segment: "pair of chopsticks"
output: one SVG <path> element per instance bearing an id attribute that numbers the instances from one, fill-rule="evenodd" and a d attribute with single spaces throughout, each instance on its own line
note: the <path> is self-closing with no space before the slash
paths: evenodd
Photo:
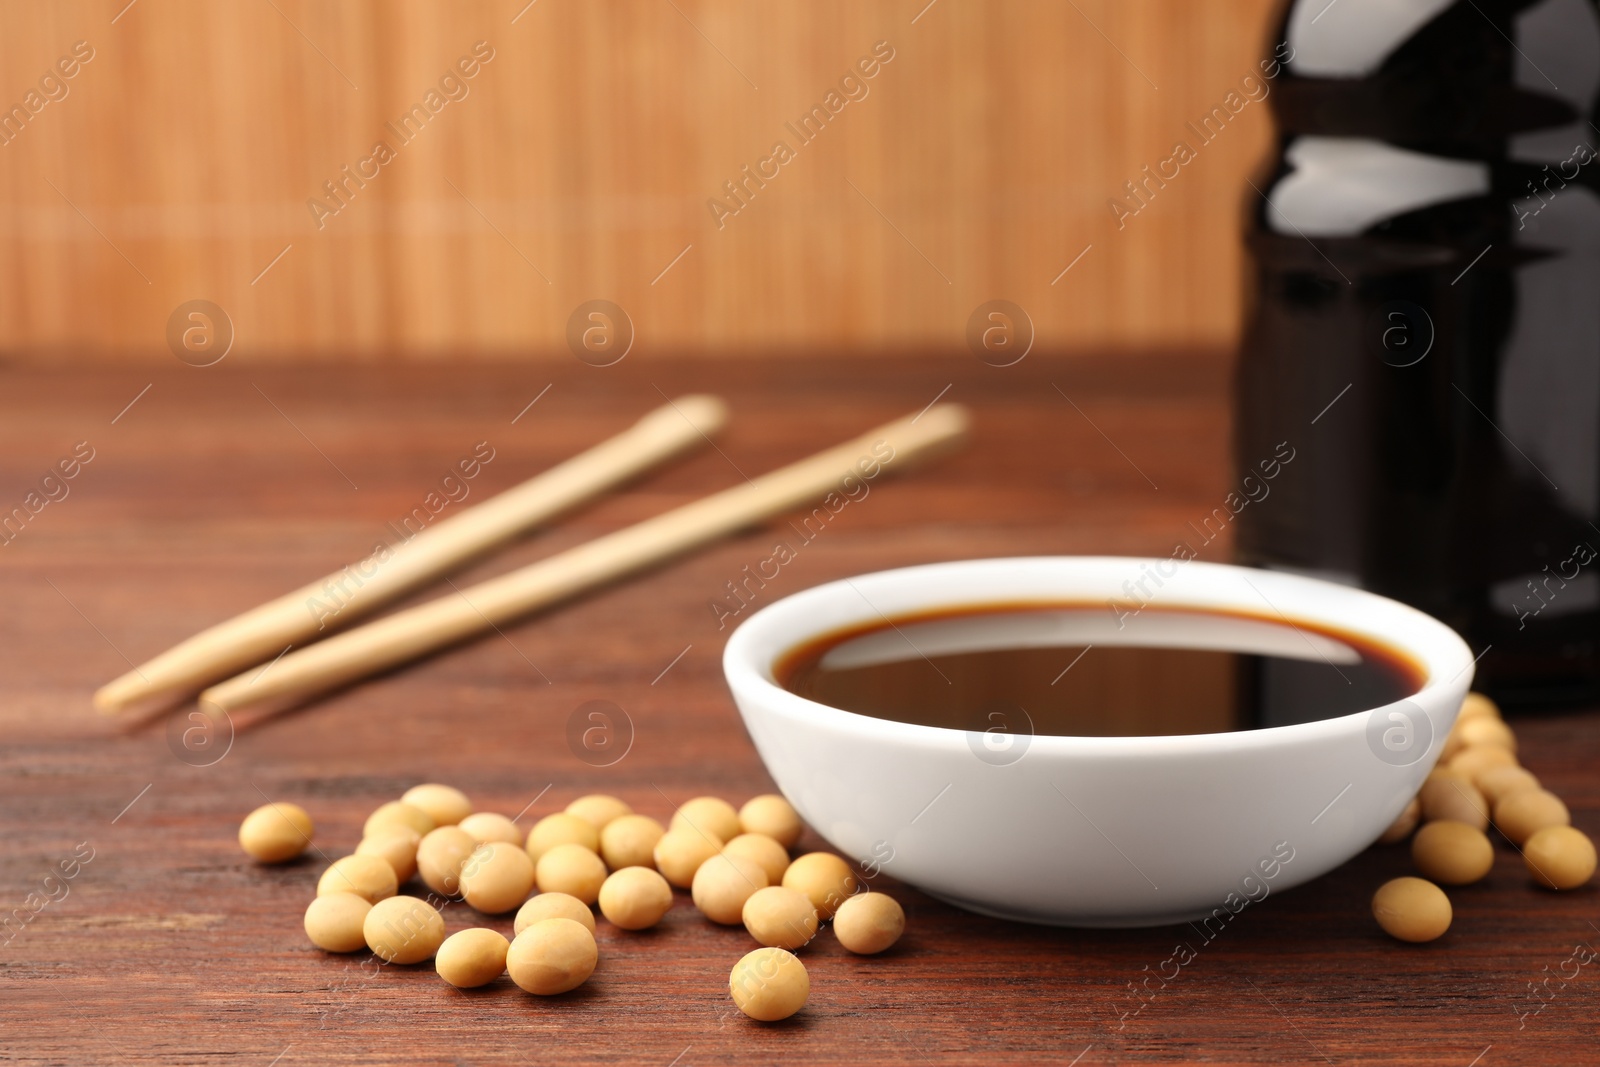
<path id="1" fill-rule="evenodd" d="M 270 700 L 299 700 L 330 691 L 475 636 L 698 547 L 837 490 L 848 476 L 863 477 L 859 464 L 870 456 L 885 470 L 897 470 L 960 441 L 969 422 L 962 406 L 944 403 L 887 424 L 821 453 L 468 588 L 321 640 L 331 589 L 338 589 L 337 624 L 364 616 L 567 510 L 697 445 L 704 444 L 727 422 L 726 405 L 715 396 L 684 396 L 648 414 L 628 430 L 494 497 L 430 527 L 399 545 L 204 631 L 102 687 L 94 696 L 95 707 L 110 714 L 157 697 L 201 691 L 199 705 L 214 716 Z"/>

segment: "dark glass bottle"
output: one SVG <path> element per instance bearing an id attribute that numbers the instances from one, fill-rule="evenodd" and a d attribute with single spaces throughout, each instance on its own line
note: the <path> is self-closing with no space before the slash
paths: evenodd
<path id="1" fill-rule="evenodd" d="M 1240 562 L 1334 577 L 1410 603 L 1451 624 L 1481 653 L 1475 685 L 1511 708 L 1600 701 L 1600 194 L 1600 132 L 1593 124 L 1600 87 L 1600 15 L 1593 0 L 1411 0 L 1293 0 L 1279 29 L 1289 58 L 1271 96 L 1279 126 L 1278 157 L 1256 183 L 1247 239 L 1255 270 L 1237 379 L 1236 461 L 1246 471 L 1286 440 L 1299 454 L 1268 500 L 1239 514 L 1236 537 Z M 1373 4 L 1388 4 L 1387 23 L 1362 37 Z M 1416 25 L 1404 25 L 1395 8 L 1408 8 Z"/>

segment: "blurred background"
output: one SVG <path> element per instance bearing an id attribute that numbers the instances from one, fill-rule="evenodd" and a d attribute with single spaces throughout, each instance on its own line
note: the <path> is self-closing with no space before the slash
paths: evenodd
<path id="1" fill-rule="evenodd" d="M 737 358 L 960 348 L 974 307 L 1001 297 L 1027 308 L 1040 350 L 1231 348 L 1240 330 L 1245 176 L 1265 158 L 1272 126 L 1265 103 L 1248 101 L 1175 180 L 1154 186 L 1144 176 L 1266 56 L 1271 1 L 877 0 L 799 4 L 697 0 L 414 2 L 270 0 L 65 0 L 7 5 L 0 60 L 0 350 L 9 361 L 169 361 L 168 319 L 189 300 L 210 300 L 232 321 L 231 361 L 568 359 L 567 320 L 581 303 L 602 298 L 627 309 L 640 353 L 656 350 Z M 1111 208 L 1131 180 L 1154 192 L 1135 216 Z"/>

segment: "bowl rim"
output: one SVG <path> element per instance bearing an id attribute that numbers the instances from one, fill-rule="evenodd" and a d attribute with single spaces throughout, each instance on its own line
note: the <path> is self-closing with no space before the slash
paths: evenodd
<path id="1" fill-rule="evenodd" d="M 1389 704 L 1304 723 L 1221 732 L 1174 735 L 1095 736 L 1039 734 L 1029 736 L 1030 752 L 1144 758 L 1239 752 L 1330 740 L 1364 730 L 1370 716 L 1409 703 L 1427 712 L 1434 733 L 1426 752 L 1438 751 L 1460 707 L 1447 702 L 1451 689 L 1468 690 L 1477 662 L 1464 640 L 1443 622 L 1409 605 L 1357 588 L 1295 573 L 1192 560 L 1182 570 L 1215 575 L 1237 573 L 1282 588 L 1329 592 L 1358 601 L 1396 628 L 1406 624 L 1417 636 L 1405 640 L 1377 627 L 1365 628 L 1301 611 L 1284 619 L 1292 625 L 1295 619 L 1358 633 L 1399 648 L 1427 673 L 1420 690 Z M 805 623 L 804 616 L 826 600 L 843 596 L 864 597 L 854 583 L 925 582 L 939 572 L 1025 567 L 1127 568 L 1171 562 L 1170 557 L 1062 555 L 970 558 L 887 569 L 830 581 L 790 594 L 762 608 L 736 627 L 723 649 L 724 676 L 748 722 L 755 708 L 815 729 L 889 741 L 930 752 L 967 748 L 969 731 L 890 720 L 844 710 L 802 697 L 783 688 L 771 675 L 775 662 L 790 650 L 836 628 Z M 1219 606 L 1173 592 L 1162 606 L 1181 609 Z M 927 609 L 985 600 L 928 597 Z M 773 654 L 757 654 L 760 646 L 777 643 Z M 1071 593 L 1060 593 L 1039 600 L 1065 599 Z"/>

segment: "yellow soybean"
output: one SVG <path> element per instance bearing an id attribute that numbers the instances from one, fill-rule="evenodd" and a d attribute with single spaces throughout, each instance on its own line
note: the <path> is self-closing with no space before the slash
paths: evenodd
<path id="1" fill-rule="evenodd" d="M 808 999 L 810 987 L 809 976 L 802 962 L 791 953 L 781 948 L 765 947 L 746 954 L 733 968 L 729 982 L 730 994 L 736 1005 L 745 1014 L 756 1021 L 771 1022 L 788 1018 L 800 1010 Z"/>
<path id="2" fill-rule="evenodd" d="M 679 807 L 672 817 L 669 828 L 676 829 L 688 827 L 718 838 L 725 842 L 741 832 L 738 812 L 726 801 L 710 795 L 691 799 Z"/>
<path id="3" fill-rule="evenodd" d="M 340 892 L 352 892 L 374 904 L 395 894 L 398 888 L 398 882 L 393 867 L 386 861 L 376 856 L 364 855 L 350 855 L 335 861 L 321 874 L 317 889 L 317 896 Z"/>
<path id="4" fill-rule="evenodd" d="M 786 849 L 774 839 L 764 834 L 756 833 L 745 833 L 737 836 L 728 842 L 722 850 L 722 854 L 740 856 L 751 860 L 761 866 L 767 875 L 769 883 L 775 885 L 780 883 L 791 860 Z"/>
<path id="5" fill-rule="evenodd" d="M 602 794 L 591 794 L 579 798 L 570 803 L 565 809 L 566 813 L 577 816 L 591 823 L 597 832 L 601 830 L 613 820 L 632 813 L 631 807 L 625 802 L 616 797 Z"/>
<path id="6" fill-rule="evenodd" d="M 523 841 L 523 836 L 521 831 L 510 818 L 498 813 L 488 812 L 476 812 L 463 818 L 459 824 L 460 829 L 467 833 L 481 844 L 503 842 L 521 845 Z"/>
<path id="7" fill-rule="evenodd" d="M 368 947 L 380 958 L 390 963 L 406 965 L 418 963 L 433 957 L 445 937 L 445 922 L 437 909 L 421 899 L 407 896 L 393 896 L 374 904 L 363 921 L 363 933 Z"/>
<path id="8" fill-rule="evenodd" d="M 766 794 L 752 798 L 739 809 L 738 818 L 740 828 L 743 833 L 761 833 L 773 838 L 786 849 L 792 848 L 798 839 L 803 827 L 799 815 L 784 797 L 773 794 Z"/>
<path id="9" fill-rule="evenodd" d="M 794 889 L 776 885 L 758 889 L 744 904 L 741 917 L 747 931 L 762 945 L 790 950 L 799 949 L 809 942 L 818 929 L 818 916 L 809 899 Z"/>
<path id="10" fill-rule="evenodd" d="M 692 885 L 695 873 L 704 862 L 719 853 L 725 842 L 722 838 L 687 827 L 670 829 L 657 843 L 653 851 L 655 866 L 671 884 L 680 888 L 688 888 Z"/>
<path id="11" fill-rule="evenodd" d="M 1397 817 L 1378 839 L 1380 844 L 1392 844 L 1405 840 L 1416 828 L 1421 818 L 1421 806 L 1419 798 L 1413 797 Z"/>
<path id="12" fill-rule="evenodd" d="M 839 908 L 834 917 L 833 929 L 842 946 L 853 953 L 867 955 L 882 952 L 897 942 L 906 927 L 904 911 L 897 901 L 883 893 L 869 892 L 851 896 Z"/>
<path id="13" fill-rule="evenodd" d="M 436 971 L 444 981 L 458 988 L 475 988 L 488 984 L 505 972 L 507 955 L 510 943 L 500 932 L 484 928 L 472 928 L 459 931 L 446 938 L 436 953 L 435 962 Z"/>
<path id="14" fill-rule="evenodd" d="M 1512 793 L 1502 798 L 1494 807 L 1494 824 L 1508 839 L 1521 846 L 1536 832 L 1548 827 L 1569 825 L 1571 821 L 1568 809 L 1559 797 L 1544 789 L 1532 789 Z"/>
<path id="15" fill-rule="evenodd" d="M 1444 892 L 1432 883 L 1422 879 L 1408 876 L 1391 880 L 1378 889 L 1372 900 L 1372 911 L 1380 926 L 1395 939 L 1411 942 L 1427 942 L 1442 936 L 1448 929 L 1453 917 L 1452 908 Z"/>
<path id="16" fill-rule="evenodd" d="M 431 818 L 436 826 L 456 825 L 474 811 L 469 798 L 459 790 L 447 785 L 429 783 L 415 786 L 403 793 L 401 800 L 421 810 Z"/>
<path id="17" fill-rule="evenodd" d="M 1452 757 L 1448 765 L 1449 770 L 1470 780 L 1475 780 L 1478 776 L 1492 767 L 1516 765 L 1516 757 L 1509 749 L 1497 744 L 1469 745 Z"/>
<path id="18" fill-rule="evenodd" d="M 1460 724 L 1458 729 L 1462 740 L 1466 746 L 1487 745 L 1497 745 L 1515 753 L 1517 749 L 1516 739 L 1510 727 L 1501 720 L 1487 717 L 1479 717 Z"/>
<path id="19" fill-rule="evenodd" d="M 459 878 L 462 867 L 480 844 L 477 840 L 458 826 L 442 826 L 424 836 L 418 846 L 416 859 L 418 871 L 424 883 L 435 892 L 452 897 L 460 895 Z"/>
<path id="20" fill-rule="evenodd" d="M 578 922 L 563 918 L 549 918 L 536 923 L 526 929 L 513 940 L 507 954 L 507 970 L 516 984 L 527 992 L 539 995 L 553 995 L 569 991 L 586 981 L 596 966 L 598 953 L 594 935 Z"/>
<path id="21" fill-rule="evenodd" d="M 714 922 L 728 925 L 741 924 L 743 906 L 755 892 L 769 884 L 765 871 L 754 861 L 743 857 L 720 854 L 709 859 L 697 870 L 692 883 L 692 897 L 697 908 Z"/>
<path id="22" fill-rule="evenodd" d="M 1505 797 L 1515 792 L 1540 788 L 1540 782 L 1532 773 L 1519 766 L 1496 766 L 1488 769 L 1479 774 L 1475 780 L 1477 786 L 1491 804 L 1496 804 Z"/>
<path id="23" fill-rule="evenodd" d="M 671 907 L 673 902 L 672 888 L 655 869 L 638 866 L 631 866 L 619 869 L 606 878 L 599 891 L 598 902 L 601 912 L 613 925 L 626 930 L 641 930 L 656 925 Z"/>
<path id="24" fill-rule="evenodd" d="M 511 842 L 493 842 L 479 846 L 463 865 L 459 880 L 461 894 L 470 906 L 487 914 L 500 914 L 518 908 L 526 899 L 534 881 L 534 867 L 524 851 Z"/>
<path id="25" fill-rule="evenodd" d="M 326 951 L 340 953 L 354 952 L 367 947 L 363 932 L 363 921 L 373 905 L 363 897 L 347 892 L 337 892 L 315 897 L 304 914 L 304 927 L 308 937 L 314 945 Z"/>
<path id="26" fill-rule="evenodd" d="M 586 905 L 594 904 L 607 875 L 605 864 L 595 852 L 578 843 L 564 843 L 555 846 L 541 856 L 536 867 L 536 881 L 541 893 L 556 892 L 570 894 Z"/>
<path id="27" fill-rule="evenodd" d="M 595 853 L 599 848 L 599 833 L 590 822 L 578 816 L 563 812 L 553 814 L 540 819 L 529 832 L 526 845 L 528 856 L 536 863 L 548 851 L 558 845 L 571 843 L 580 845 Z"/>
<path id="28" fill-rule="evenodd" d="M 1457 718 L 1457 724 L 1483 717 L 1498 719 L 1502 718 L 1500 710 L 1493 700 L 1482 694 L 1473 692 L 1468 694 L 1464 700 Z"/>
<path id="29" fill-rule="evenodd" d="M 814 852 L 795 859 L 787 869 L 782 880 L 783 885 L 801 892 L 810 900 L 822 919 L 831 918 L 848 897 L 854 893 L 858 884 L 857 879 L 847 863 L 839 857 L 830 853 Z"/>
<path id="30" fill-rule="evenodd" d="M 1424 820 L 1431 821 L 1446 819 L 1463 822 L 1481 829 L 1487 829 L 1489 807 L 1485 798 L 1469 780 L 1452 772 L 1428 776 L 1418 795 Z"/>
<path id="31" fill-rule="evenodd" d="M 631 866 L 654 867 L 653 850 L 665 833 L 665 828 L 655 819 L 636 814 L 624 814 L 610 821 L 599 833 L 599 852 L 609 867 L 616 871 Z"/>
<path id="32" fill-rule="evenodd" d="M 312 820 L 303 808 L 291 803 L 271 803 L 255 809 L 242 821 L 238 835 L 239 843 L 246 853 L 260 863 L 281 863 L 299 856 L 311 843 L 314 831 Z"/>
<path id="33" fill-rule="evenodd" d="M 1584 833 L 1570 826 L 1551 826 L 1538 830 L 1529 837 L 1524 847 L 1525 862 L 1528 869 L 1538 882 L 1548 888 L 1562 890 L 1577 888 L 1587 884 L 1595 873 L 1597 862 L 1596 846 Z"/>
<path id="34" fill-rule="evenodd" d="M 1465 885 L 1479 881 L 1489 873 L 1494 863 L 1494 848 L 1488 837 L 1475 826 L 1451 820 L 1440 820 L 1429 823 L 1418 830 L 1411 846 L 1413 861 L 1420 873 L 1430 880 L 1447 885 Z"/>
<path id="35" fill-rule="evenodd" d="M 379 831 L 396 826 L 401 826 L 414 830 L 420 837 L 435 828 L 434 820 L 423 810 L 403 801 L 392 801 L 382 805 L 367 818 L 363 828 L 363 838 L 379 836 Z"/>
<path id="36" fill-rule="evenodd" d="M 388 862 L 394 870 L 398 882 L 403 884 L 415 874 L 417 869 L 417 854 L 421 838 L 415 831 L 403 826 L 395 825 L 378 831 L 375 836 L 366 838 L 358 844 L 354 854 L 376 856 Z"/>
<path id="37" fill-rule="evenodd" d="M 570 894 L 558 892 L 543 892 L 530 898 L 519 910 L 514 921 L 514 933 L 519 934 L 538 921 L 549 918 L 569 918 L 587 927 L 591 933 L 595 931 L 595 920 L 589 906 Z"/>

